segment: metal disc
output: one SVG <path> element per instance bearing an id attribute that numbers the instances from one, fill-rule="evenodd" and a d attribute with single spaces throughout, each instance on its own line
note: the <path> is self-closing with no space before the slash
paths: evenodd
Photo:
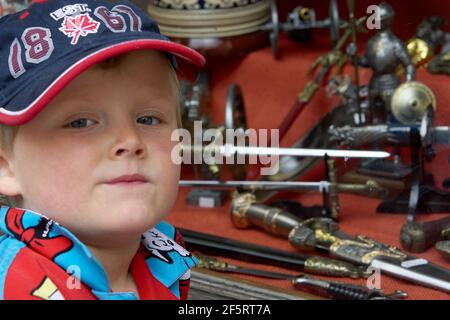
<path id="1" fill-rule="evenodd" d="M 241 88 L 236 84 L 231 84 L 228 88 L 225 110 L 225 124 L 224 122 L 225 129 L 234 129 L 235 134 L 240 133 L 245 134 L 245 130 L 247 129 L 247 123 L 246 118 L 245 105 Z M 246 176 L 246 168 L 245 164 L 235 164 L 230 166 L 231 171 L 234 179 L 239 180 L 244 180 Z M 233 144 L 235 143 L 233 140 Z"/>
<path id="2" fill-rule="evenodd" d="M 407 82 L 401 85 L 396 89 L 392 98 L 392 112 L 395 118 L 401 123 L 407 125 L 415 124 L 422 120 L 429 107 L 436 111 L 436 99 L 431 89 L 424 84 L 416 81 L 410 81 L 412 82 Z"/>
<path id="3" fill-rule="evenodd" d="M 272 53 L 275 58 L 279 58 L 279 38 L 280 28 L 278 12 L 277 7 L 276 0 L 271 0 L 271 31 L 269 36 L 272 50 Z"/>
<path id="4" fill-rule="evenodd" d="M 420 126 L 420 130 L 421 144 L 423 149 L 423 153 L 426 159 L 430 162 L 435 156 L 435 151 L 433 147 L 434 141 L 432 131 L 434 119 L 434 110 L 430 107 L 425 113 L 422 119 Z"/>
<path id="5" fill-rule="evenodd" d="M 209 95 L 209 84 L 208 75 L 204 72 L 200 72 L 195 83 L 185 80 L 180 80 L 180 87 L 182 99 L 181 104 L 182 108 L 181 113 L 184 128 L 192 132 L 194 124 L 194 121 L 203 121 L 205 126 L 209 126 L 209 102 L 210 104 Z"/>
<path id="6" fill-rule="evenodd" d="M 339 11 L 337 3 L 337 0 L 330 0 L 329 9 L 330 27 L 330 35 L 334 45 L 338 42 L 340 34 L 339 30 L 340 28 L 340 20 Z"/>
<path id="7" fill-rule="evenodd" d="M 231 84 L 228 88 L 226 101 L 225 112 L 225 129 L 242 129 L 246 130 L 247 128 L 246 115 L 245 110 L 245 106 L 241 88 L 236 84 Z"/>

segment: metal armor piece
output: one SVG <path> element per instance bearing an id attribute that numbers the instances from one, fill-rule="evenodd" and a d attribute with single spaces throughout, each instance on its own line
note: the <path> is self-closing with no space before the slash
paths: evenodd
<path id="1" fill-rule="evenodd" d="M 442 30 L 446 22 L 445 18 L 438 16 L 432 16 L 424 19 L 417 27 L 416 32 L 415 38 L 423 40 L 430 46 L 433 52 L 437 52 L 439 47 L 444 46 L 450 39 L 450 33 L 447 33 Z"/>
<path id="2" fill-rule="evenodd" d="M 396 89 L 392 98 L 392 113 L 399 122 L 406 125 L 411 125 L 421 121 L 430 106 L 435 112 L 436 108 L 436 99 L 431 89 L 422 83 L 411 81 L 403 84 Z"/>
<path id="3" fill-rule="evenodd" d="M 379 15 L 381 27 L 382 30 L 389 28 L 392 26 L 395 18 L 395 12 L 391 5 L 387 2 L 383 2 L 379 4 Z"/>
<path id="4" fill-rule="evenodd" d="M 380 4 L 381 30 L 368 41 L 364 56 L 360 60 L 360 65 L 372 68 L 373 74 L 369 85 L 370 99 L 370 103 L 374 117 L 373 122 L 384 122 L 391 109 L 390 102 L 394 91 L 400 83 L 400 79 L 397 74 L 396 70 L 399 65 L 404 65 L 406 76 L 406 80 L 411 81 L 415 80 L 415 69 L 407 50 L 403 43 L 390 29 L 394 19 L 395 15 L 394 11 L 390 5 L 384 2 Z"/>
<path id="5" fill-rule="evenodd" d="M 427 65 L 427 68 L 430 73 L 437 74 L 445 74 L 450 75 L 450 65 L 449 61 L 450 43 L 450 33 L 443 31 L 442 28 L 446 22 L 444 18 L 437 16 L 431 16 L 423 20 L 417 28 L 415 38 L 410 40 L 414 43 L 419 40 L 425 42 L 429 48 L 430 54 L 427 58 L 431 59 Z M 425 51 L 428 51 L 421 43 L 416 51 L 415 47 L 410 53 L 416 65 L 419 66 L 424 64 L 424 62 L 428 62 L 426 59 L 416 64 L 417 59 L 420 59 L 420 56 L 425 56 Z"/>

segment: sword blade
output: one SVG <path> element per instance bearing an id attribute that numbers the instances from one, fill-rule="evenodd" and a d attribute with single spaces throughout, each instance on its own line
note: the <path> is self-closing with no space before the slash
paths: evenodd
<path id="1" fill-rule="evenodd" d="M 259 147 L 248 147 L 236 146 L 229 144 L 227 144 L 218 148 L 219 153 L 227 157 L 237 154 L 244 155 L 255 155 L 278 156 L 310 157 L 323 157 L 327 156 L 335 158 L 386 158 L 390 156 L 389 152 L 379 151 L 369 151 L 347 150 L 323 149 L 292 148 L 281 148 Z"/>
<path id="2" fill-rule="evenodd" d="M 179 186 L 184 187 L 218 188 L 224 188 L 222 189 L 233 188 L 247 188 L 255 190 L 278 190 L 282 189 L 295 190 L 316 190 L 314 189 L 323 190 L 327 190 L 330 186 L 330 182 L 325 181 L 315 182 L 305 182 L 287 181 L 283 182 L 267 181 L 232 181 L 196 180 L 179 180 Z"/>
<path id="3" fill-rule="evenodd" d="M 419 259 L 415 257 L 409 257 L 404 261 L 401 262 L 379 257 L 374 259 L 371 264 L 372 268 L 378 269 L 388 274 L 432 288 L 447 292 L 450 292 L 450 270 L 441 267 L 431 263 L 424 259 Z"/>

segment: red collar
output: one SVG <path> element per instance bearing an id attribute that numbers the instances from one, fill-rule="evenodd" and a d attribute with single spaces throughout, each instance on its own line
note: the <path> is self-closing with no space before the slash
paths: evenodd
<path id="1" fill-rule="evenodd" d="M 139 296 L 141 300 L 179 300 L 170 290 L 154 277 L 139 249 L 131 263 L 130 270 L 135 282 L 138 290 Z"/>

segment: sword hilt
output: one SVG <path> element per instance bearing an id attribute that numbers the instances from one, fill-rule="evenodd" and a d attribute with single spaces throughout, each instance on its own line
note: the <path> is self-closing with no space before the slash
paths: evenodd
<path id="1" fill-rule="evenodd" d="M 381 140 L 386 140 L 389 136 L 389 131 L 387 125 L 380 125 L 376 126 L 356 127 L 347 126 L 335 128 L 332 128 L 328 131 L 331 137 L 330 139 L 339 143 L 344 146 L 352 147 L 353 148 L 374 143 Z"/>
<path id="2" fill-rule="evenodd" d="M 307 287 L 320 290 L 326 293 L 327 295 L 340 300 L 370 300 L 374 299 L 381 300 L 399 299 L 408 297 L 406 293 L 400 290 L 398 290 L 390 294 L 384 294 L 383 291 L 379 290 L 368 289 L 367 287 L 339 282 L 330 282 L 311 278 L 309 277 L 303 276 L 294 278 L 293 283 L 294 287 L 298 288 Z"/>
<path id="3" fill-rule="evenodd" d="M 330 216 L 335 220 L 339 219 L 338 218 L 340 207 L 338 194 L 339 190 L 339 188 L 337 184 L 336 172 L 335 163 L 334 159 L 329 159 L 329 157 L 326 161 L 327 170 L 327 174 L 330 185 L 329 195 L 331 204 L 330 205 Z"/>
<path id="4" fill-rule="evenodd" d="M 374 240 L 363 236 L 351 237 L 339 231 L 338 225 L 329 219 L 319 218 L 315 218 L 300 224 L 290 231 L 289 237 L 290 243 L 295 247 L 303 250 L 316 248 L 326 250 L 333 256 L 355 264 L 370 265 L 375 258 L 382 257 L 386 257 L 398 261 L 404 261 L 408 256 L 395 247 L 383 244 Z"/>
<path id="5" fill-rule="evenodd" d="M 268 206 L 260 203 L 256 203 L 256 198 L 253 194 L 247 193 L 237 194 L 239 193 L 234 193 L 232 203 L 230 208 L 231 218 L 234 225 L 238 228 L 244 229 L 250 226 L 257 226 L 267 231 L 272 234 L 284 236 L 288 236 L 289 232 L 302 221 L 293 214 L 292 214 L 279 208 Z"/>

